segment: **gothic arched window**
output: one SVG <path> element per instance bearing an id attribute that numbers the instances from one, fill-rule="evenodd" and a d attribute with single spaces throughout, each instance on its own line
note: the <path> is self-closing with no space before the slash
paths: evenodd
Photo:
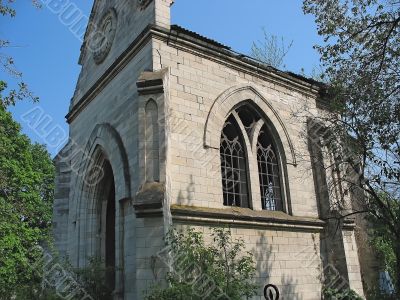
<path id="1" fill-rule="evenodd" d="M 262 208 L 268 210 L 282 210 L 282 200 L 279 165 L 276 151 L 267 129 L 266 125 L 263 125 L 260 132 L 257 143 L 257 160 L 262 204 Z"/>
<path id="2" fill-rule="evenodd" d="M 220 149 L 224 206 L 253 207 L 260 207 L 259 203 L 255 205 L 250 205 L 250 199 L 261 201 L 261 208 L 265 210 L 285 210 L 283 198 L 280 157 L 268 124 L 266 120 L 257 111 L 252 105 L 243 104 L 234 110 L 226 121 L 222 132 Z M 259 185 L 260 194 L 251 192 L 250 186 L 255 186 Z M 248 162 L 252 163 L 250 168 Z"/>
<path id="3" fill-rule="evenodd" d="M 221 161 L 222 180 L 224 200 L 224 205 L 228 206 L 249 207 L 247 164 L 245 145 L 241 131 L 233 115 L 231 115 L 225 122 L 221 137 L 220 151 Z"/>

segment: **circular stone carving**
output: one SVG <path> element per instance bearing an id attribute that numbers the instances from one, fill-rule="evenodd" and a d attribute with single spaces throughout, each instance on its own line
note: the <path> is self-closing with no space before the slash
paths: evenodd
<path id="1" fill-rule="evenodd" d="M 105 59 L 110 51 L 113 41 L 115 37 L 117 25 L 117 16 L 115 10 L 111 7 L 104 15 L 98 25 L 95 29 L 95 32 L 92 37 L 91 47 L 90 47 L 93 52 L 94 61 L 98 64 L 102 63 Z"/>

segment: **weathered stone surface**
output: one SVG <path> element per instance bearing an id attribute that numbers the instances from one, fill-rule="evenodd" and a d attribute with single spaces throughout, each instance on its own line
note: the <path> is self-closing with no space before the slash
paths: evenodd
<path id="1" fill-rule="evenodd" d="M 92 19 L 95 23 L 106 10 L 113 6 L 118 17 L 118 24 L 113 44 L 105 60 L 97 66 L 87 48 L 83 48 L 81 58 L 82 69 L 68 116 L 71 141 L 57 159 L 56 198 L 54 208 L 55 242 L 62 255 L 67 255 L 74 266 L 84 266 L 91 255 L 106 255 L 105 243 L 111 243 L 104 226 L 112 216 L 115 220 L 114 242 L 116 274 L 115 294 L 122 299 L 142 299 L 144 290 L 162 276 L 165 267 L 153 260 L 157 253 L 163 248 L 165 235 L 171 223 L 179 227 L 194 226 L 205 234 L 207 241 L 211 240 L 211 229 L 216 226 L 230 226 L 234 237 L 244 239 L 247 250 L 254 253 L 257 266 L 257 282 L 261 285 L 256 299 L 262 299 L 262 286 L 268 283 L 277 284 L 285 299 L 320 300 L 322 286 L 320 276 L 330 261 L 352 287 L 362 294 L 362 288 L 356 242 L 352 226 L 347 224 L 341 233 L 333 240 L 321 209 L 330 201 L 320 189 L 328 175 L 314 169 L 310 157 L 310 150 L 301 135 L 307 131 L 306 118 L 293 120 L 292 113 L 306 105 L 318 107 L 319 85 L 300 76 L 279 71 L 231 52 L 228 47 L 176 26 L 170 26 L 170 0 L 145 1 L 141 7 L 137 1 L 121 1 L 95 1 Z M 248 161 L 250 208 L 224 207 L 219 146 L 224 122 L 231 112 L 242 103 L 250 104 L 270 123 L 281 149 L 282 188 L 284 192 L 283 212 L 262 211 L 254 138 L 246 138 Z M 107 170 L 107 178 L 103 178 L 102 172 L 108 163 L 113 171 Z M 109 207 L 110 198 L 115 199 L 114 216 Z M 110 182 L 114 182 L 115 191 L 109 190 Z M 332 252 L 337 259 L 331 259 Z"/>
<path id="2" fill-rule="evenodd" d="M 140 190 L 136 195 L 134 202 L 134 206 L 137 207 L 154 207 L 158 208 L 161 207 L 165 196 L 165 185 L 161 183 L 153 182 L 151 183 L 146 183 L 142 186 Z"/>

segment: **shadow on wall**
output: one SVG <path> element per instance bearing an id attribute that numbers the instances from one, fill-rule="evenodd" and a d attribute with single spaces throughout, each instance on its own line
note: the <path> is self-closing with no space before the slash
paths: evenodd
<path id="1" fill-rule="evenodd" d="M 280 299 L 297 299 L 301 300 L 303 291 L 299 291 L 297 287 L 299 282 L 295 281 L 293 277 L 302 278 L 302 265 L 299 261 L 301 258 L 292 253 L 294 251 L 299 251 L 300 256 L 302 248 L 297 250 L 289 245 L 283 245 L 279 242 L 274 243 L 274 238 L 280 238 L 282 232 L 276 231 L 268 231 L 257 229 L 249 229 L 249 233 L 245 228 L 241 233 L 241 227 L 233 228 L 230 226 L 233 232 L 233 237 L 241 237 L 247 246 L 247 250 L 253 254 L 256 265 L 255 283 L 260 287 L 257 292 L 257 296 L 252 299 L 265 299 L 263 295 L 265 285 L 272 284 L 277 286 L 281 295 Z M 181 190 L 178 195 L 177 200 L 177 205 L 189 205 L 195 201 L 195 183 L 191 175 L 190 180 L 185 189 Z M 308 251 L 314 253 L 314 247 L 304 245 Z M 309 254 L 302 259 L 310 260 Z M 269 236 L 268 232 L 275 232 Z"/>
<path id="2" fill-rule="evenodd" d="M 254 299 L 264 299 L 263 292 L 264 294 L 264 287 L 268 284 L 272 284 L 278 287 L 280 295 L 280 299 L 302 299 L 296 291 L 297 284 L 294 280 L 292 275 L 286 274 L 289 270 L 287 264 L 289 261 L 280 260 L 277 256 L 280 245 L 272 245 L 264 233 L 262 233 L 255 244 L 255 247 L 250 251 L 253 253 L 256 263 L 256 283 L 260 286 L 258 294 Z M 278 275 L 278 273 L 282 273 L 281 269 L 286 273 Z M 272 240 L 272 237 L 268 238 Z"/>
<path id="3" fill-rule="evenodd" d="M 180 205 L 190 205 L 191 203 L 191 201 L 195 200 L 195 183 L 193 177 L 193 175 L 190 175 L 190 181 L 185 190 L 180 190 L 177 199 L 177 204 Z"/>

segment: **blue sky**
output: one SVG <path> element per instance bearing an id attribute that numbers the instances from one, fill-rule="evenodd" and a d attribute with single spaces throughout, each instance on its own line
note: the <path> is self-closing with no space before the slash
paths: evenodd
<path id="1" fill-rule="evenodd" d="M 18 0 L 14 5 L 17 11 L 17 17 L 13 19 L 0 17 L 0 39 L 9 39 L 14 46 L 1 52 L 13 55 L 18 69 L 24 73 L 24 81 L 28 83 L 31 89 L 40 99 L 40 103 L 36 105 L 26 102 L 20 102 L 11 110 L 16 120 L 22 124 L 24 132 L 34 141 L 46 144 L 46 140 L 41 133 L 31 129 L 21 118 L 26 112 L 37 106 L 48 116 L 51 126 L 58 126 L 67 132 L 68 128 L 64 117 L 68 111 L 69 103 L 72 96 L 79 73 L 80 67 L 77 63 L 80 49 L 81 41 L 72 34 L 48 8 L 36 9 L 25 0 Z M 262 27 L 266 28 L 268 32 L 284 37 L 287 42 L 293 41 L 293 45 L 285 61 L 286 67 L 289 71 L 299 72 L 303 67 L 308 73 L 319 64 L 319 56 L 312 47 L 321 41 L 317 33 L 313 17 L 303 15 L 301 8 L 301 1 L 287 0 L 253 0 L 249 1 L 229 0 L 176 0 L 172 10 L 172 23 L 179 25 L 230 46 L 233 50 L 249 55 L 253 41 L 262 40 L 263 36 Z M 88 0 L 68 0 L 81 9 L 82 13 L 88 16 L 93 2 Z M 57 149 L 48 144 L 48 149 L 52 155 L 56 155 Z M 1 78 L 9 80 L 2 71 Z"/>

